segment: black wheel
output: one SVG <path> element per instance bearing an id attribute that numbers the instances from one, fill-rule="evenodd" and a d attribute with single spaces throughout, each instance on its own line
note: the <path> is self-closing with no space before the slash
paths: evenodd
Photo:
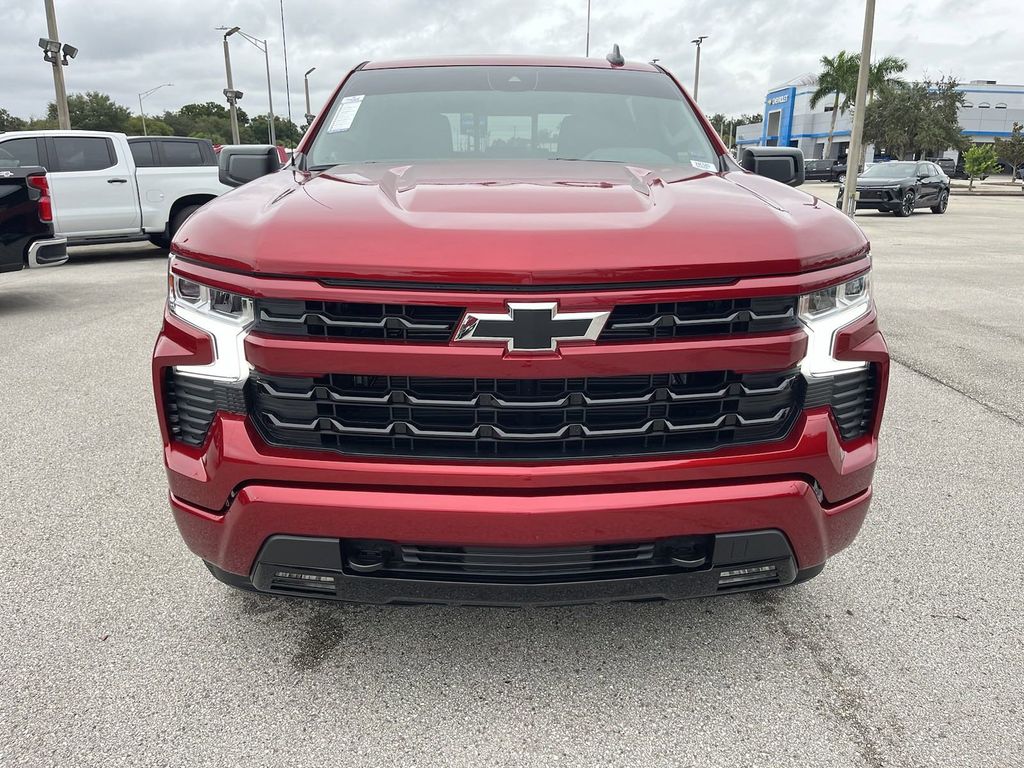
<path id="1" fill-rule="evenodd" d="M 846 173 L 841 173 L 837 178 L 837 182 L 842 185 L 843 184 L 845 184 L 846 178 Z"/>
<path id="2" fill-rule="evenodd" d="M 930 208 L 931 212 L 938 214 L 944 214 L 948 206 L 949 192 L 948 190 L 943 190 L 940 194 L 937 204 Z"/>
<path id="3" fill-rule="evenodd" d="M 914 211 L 916 196 L 912 189 L 905 191 L 899 207 L 893 212 L 900 217 L 909 217 Z"/>
<path id="4" fill-rule="evenodd" d="M 197 205 L 189 205 L 182 208 L 176 212 L 172 219 L 166 239 L 168 248 L 177 231 L 187 219 L 190 216 L 201 206 Z"/>
<path id="5" fill-rule="evenodd" d="M 158 247 L 165 249 L 169 249 L 170 242 L 165 233 L 161 233 L 159 234 L 153 234 L 149 235 L 150 242 Z"/>

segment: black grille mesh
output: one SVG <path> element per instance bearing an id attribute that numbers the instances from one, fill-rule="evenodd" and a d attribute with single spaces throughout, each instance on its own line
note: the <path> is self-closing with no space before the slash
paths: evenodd
<path id="1" fill-rule="evenodd" d="M 203 445 L 216 411 L 246 413 L 245 393 L 243 387 L 229 385 L 176 373 L 168 368 L 165 380 L 165 401 L 169 431 L 173 439 L 195 446 Z"/>
<path id="2" fill-rule="evenodd" d="M 616 306 L 600 338 L 603 341 L 622 340 L 651 340 L 698 336 L 731 335 L 788 330 L 797 327 L 796 299 L 792 297 L 770 297 L 753 299 L 734 299 L 711 301 L 624 305 Z"/>
<path id="3" fill-rule="evenodd" d="M 428 342 L 448 342 L 467 307 L 262 299 L 257 302 L 255 330 L 263 333 L 333 338 Z M 598 341 L 648 341 L 686 337 L 728 335 L 782 331 L 797 327 L 796 297 L 767 297 L 763 298 L 619 305 L 614 309 Z"/>
<path id="4" fill-rule="evenodd" d="M 440 378 L 336 374 L 314 378 L 255 375 L 250 384 L 253 419 L 267 441 L 274 445 L 330 449 L 352 454 L 480 459 L 561 459 L 712 450 L 719 447 L 782 439 L 788 432 L 802 404 L 803 381 L 796 370 L 769 374 L 710 372 L 593 378 L 524 380 Z"/>
<path id="5" fill-rule="evenodd" d="M 830 405 L 837 423 L 841 437 L 845 440 L 852 440 L 863 436 L 868 433 L 873 423 L 877 374 L 876 366 L 869 365 L 862 369 L 825 378 L 814 378 L 807 386 L 805 407 L 809 408 Z"/>
<path id="6" fill-rule="evenodd" d="M 461 307 L 314 301 L 274 300 L 263 299 L 257 302 L 256 330 L 270 334 L 299 335 L 328 338 L 370 339 L 400 341 L 448 341 L 464 311 Z"/>

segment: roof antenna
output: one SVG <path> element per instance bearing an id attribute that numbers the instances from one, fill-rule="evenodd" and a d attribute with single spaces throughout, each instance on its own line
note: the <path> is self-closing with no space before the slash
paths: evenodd
<path id="1" fill-rule="evenodd" d="M 619 67 L 624 66 L 625 60 L 620 52 L 619 46 L 618 44 L 614 44 L 611 52 L 606 57 L 607 61 L 614 67 Z"/>

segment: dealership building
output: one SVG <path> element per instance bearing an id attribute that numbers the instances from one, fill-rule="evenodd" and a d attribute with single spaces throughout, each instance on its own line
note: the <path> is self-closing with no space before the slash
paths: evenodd
<path id="1" fill-rule="evenodd" d="M 739 126 L 736 130 L 736 146 L 788 146 L 801 148 L 806 158 L 823 159 L 832 117 L 833 98 L 826 98 L 812 110 L 809 99 L 817 86 L 817 78 L 810 74 L 773 89 L 765 97 L 762 122 Z M 965 135 L 976 143 L 993 142 L 996 137 L 1010 137 L 1014 122 L 1024 123 L 1024 86 L 1003 84 L 986 80 L 973 80 L 958 87 L 965 95 L 966 100 L 959 113 L 959 121 Z M 830 157 L 842 157 L 847 154 L 852 126 L 852 113 L 848 111 L 838 116 Z M 874 155 L 874 148 L 868 145 L 866 160 L 871 161 Z M 957 151 L 948 151 L 947 156 L 956 158 Z"/>

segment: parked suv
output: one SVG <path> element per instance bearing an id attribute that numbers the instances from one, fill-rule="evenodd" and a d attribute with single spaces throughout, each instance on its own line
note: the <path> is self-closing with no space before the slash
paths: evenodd
<path id="1" fill-rule="evenodd" d="M 926 161 L 895 161 L 872 166 L 857 178 L 857 209 L 870 209 L 891 212 L 900 217 L 910 216 L 916 208 L 927 207 L 934 213 L 943 215 L 947 209 L 950 192 L 950 179 L 936 164 Z M 842 208 L 843 190 L 839 191 L 836 207 Z"/>
<path id="2" fill-rule="evenodd" d="M 855 538 L 869 507 L 889 361 L 871 298 L 869 245 L 859 228 L 836 210 L 789 186 L 803 182 L 802 153 L 790 148 L 747 149 L 738 165 L 677 80 L 657 65 L 577 59 L 485 57 L 365 63 L 346 76 L 283 170 L 272 147 L 222 149 L 221 178 L 238 187 L 187 220 L 171 247 L 168 300 L 152 370 L 174 517 L 189 547 L 226 583 L 267 593 L 358 601 L 526 604 L 689 597 L 779 586 L 810 578 Z"/>

